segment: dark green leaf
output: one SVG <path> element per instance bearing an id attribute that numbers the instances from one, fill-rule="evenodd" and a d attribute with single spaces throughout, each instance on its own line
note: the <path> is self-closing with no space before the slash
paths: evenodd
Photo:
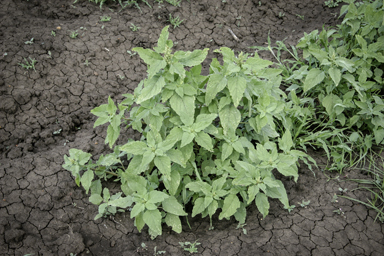
<path id="1" fill-rule="evenodd" d="M 222 208 L 222 211 L 219 216 L 219 219 L 227 218 L 235 214 L 237 210 L 240 206 L 240 202 L 238 198 L 235 194 L 229 194 L 224 200 L 224 204 Z"/>
<path id="2" fill-rule="evenodd" d="M 157 210 L 148 210 L 144 212 L 143 219 L 144 221 L 148 226 L 152 232 L 152 235 L 157 236 L 161 235 L 162 234 L 162 230 L 161 223 L 162 217 L 160 211 L 156 209 Z"/>

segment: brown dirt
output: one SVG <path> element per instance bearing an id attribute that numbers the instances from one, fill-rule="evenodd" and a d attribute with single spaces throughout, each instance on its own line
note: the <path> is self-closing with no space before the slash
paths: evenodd
<path id="1" fill-rule="evenodd" d="M 290 214 L 276 201 L 271 202 L 270 215 L 263 221 L 255 207 L 250 207 L 244 233 L 234 220 L 220 221 L 214 218 L 214 231 L 208 231 L 209 220 L 197 217 L 189 220 L 191 230 L 184 220 L 183 233 L 177 234 L 164 227 L 165 233 L 152 241 L 146 230 L 139 234 L 128 213 L 118 214 L 113 218 L 93 221 L 98 208 L 90 204 L 84 190 L 77 187 L 69 172 L 62 169 L 63 155 L 71 148 L 79 148 L 96 156 L 109 150 L 104 144 L 106 127 L 91 128 L 96 117 L 90 114 L 90 109 L 107 102 L 108 94 L 118 101 L 123 93 L 131 92 L 145 75 L 146 68 L 137 55 L 131 57 L 126 51 L 138 46 L 153 47 L 170 13 L 185 20 L 178 28 L 170 29 L 170 37 L 177 42 L 176 50 L 190 50 L 209 47 L 210 51 L 203 72 L 207 73 L 209 61 L 216 56 L 212 50 L 225 46 L 241 51 L 251 52 L 249 46 L 265 44 L 269 31 L 273 42 L 287 37 L 287 42 L 295 43 L 306 32 L 336 23 L 335 14 L 340 10 L 323 7 L 324 0 L 265 0 L 257 1 L 235 0 L 224 3 L 220 0 L 201 0 L 183 1 L 180 9 L 165 3 L 160 6 L 151 1 L 152 9 L 140 2 L 142 13 L 134 8 L 119 11 L 117 4 L 105 5 L 102 11 L 94 4 L 81 0 L 73 6 L 73 0 L 2 0 L 0 14 L 0 255 L 67 255 L 71 253 L 79 255 L 153 255 L 154 246 L 168 255 L 189 255 L 180 247 L 179 242 L 199 240 L 198 255 L 381 255 L 384 250 L 384 224 L 374 222 L 375 213 L 364 206 L 344 199 L 332 202 L 333 194 L 340 194 L 339 188 L 348 188 L 347 196 L 365 200 L 370 194 L 360 190 L 350 192 L 356 185 L 343 176 L 360 177 L 359 173 L 347 172 L 337 179 L 329 180 L 320 170 L 315 170 L 316 177 L 302 165 L 298 183 L 288 180 L 284 181 L 292 204 L 297 206 Z M 37 59 L 36 71 L 23 69 L 18 63 L 29 57 Z M 318 152 L 312 152 L 319 164 L 325 164 L 327 160 Z M 237 43 L 226 29 L 230 27 L 241 40 Z M 69 31 L 79 30 L 79 38 L 69 38 Z M 99 22 L 102 15 L 112 16 L 111 22 Z M 131 32 L 131 22 L 140 27 L 139 32 Z M 311 202 L 305 209 L 299 204 L 303 199 Z M 148 250 L 141 249 L 141 243 L 146 243 Z M 24 43 L 34 37 L 33 45 Z M 126 133 L 125 139 L 135 135 Z M 305 16 L 302 21 L 296 14 Z M 55 30 L 56 36 L 50 34 Z"/>

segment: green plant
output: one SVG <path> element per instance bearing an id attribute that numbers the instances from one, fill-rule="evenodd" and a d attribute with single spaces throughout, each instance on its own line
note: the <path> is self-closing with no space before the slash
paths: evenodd
<path id="1" fill-rule="evenodd" d="M 157 251 L 157 246 L 155 246 L 154 249 L 154 255 L 153 253 L 154 256 L 164 254 L 167 252 L 165 251 Z"/>
<path id="2" fill-rule="evenodd" d="M 294 105 L 279 88 L 281 81 L 280 71 L 268 67 L 272 62 L 261 59 L 256 53 L 253 58 L 242 52 L 237 57 L 231 49 L 223 47 L 215 51 L 223 55 L 223 65 L 216 59 L 212 60 L 208 77 L 201 75 L 202 64 L 208 53 L 208 49 L 187 52 L 179 51 L 172 53 L 173 42 L 169 38 L 168 26 L 163 29 L 154 51 L 138 47 L 134 49 L 148 66 L 148 77 L 142 81 L 132 94 L 124 94 L 126 99 L 116 105 L 109 96 L 108 102 L 90 111 L 98 117 L 93 127 L 109 123 L 105 142 L 112 148 L 119 136 L 122 124 L 143 134 L 139 141 L 129 141 L 125 144 L 114 146 L 113 152 L 93 161 L 90 154 L 77 149 L 71 149 L 63 167 L 72 173 L 78 186 L 82 185 L 87 193 L 91 190 L 91 203 L 102 203 L 100 179 L 113 178 L 121 183 L 123 194 L 111 201 L 104 199 L 104 207 L 111 206 L 123 208 L 132 207 L 131 214 L 139 231 L 147 224 L 151 236 L 155 237 L 162 234 L 161 225 L 163 221 L 176 232 L 181 232 L 180 217 L 188 215 L 183 209 L 187 203 L 193 204 L 192 217 L 198 215 L 209 216 L 212 224 L 212 216 L 220 209 L 219 219 L 234 217 L 241 224 L 245 223 L 247 206 L 254 202 L 264 218 L 269 214 L 269 198 L 277 198 L 288 210 L 290 206 L 283 183 L 274 177 L 273 170 L 298 180 L 298 160 L 302 160 L 310 166 L 308 161 L 315 163 L 313 159 L 303 152 L 293 149 L 294 144 L 290 130 L 291 119 L 305 109 Z M 128 160 L 128 164 L 122 162 L 122 156 Z M 124 116 L 129 110 L 129 117 Z"/>
<path id="3" fill-rule="evenodd" d="M 70 31 L 70 35 L 69 33 L 70 38 L 74 39 L 77 38 L 78 34 L 78 30 L 74 30 L 76 31 Z"/>
<path id="4" fill-rule="evenodd" d="M 191 254 L 193 253 L 197 253 L 198 251 L 199 250 L 195 247 L 201 244 L 196 241 L 194 243 L 188 242 L 179 242 L 180 246 L 186 251 L 187 251 Z"/>
<path id="5" fill-rule="evenodd" d="M 32 59 L 30 56 L 29 59 L 31 61 L 29 61 L 25 58 L 24 57 L 25 64 L 23 63 L 19 63 L 17 64 L 24 68 L 27 69 L 33 69 L 36 73 L 35 64 L 37 62 L 36 59 Z"/>
<path id="6" fill-rule="evenodd" d="M 125 76 L 124 76 L 120 74 L 118 74 L 118 78 L 119 76 L 120 80 L 124 80 Z"/>
<path id="7" fill-rule="evenodd" d="M 327 0 L 329 1 L 325 1 L 324 4 L 326 6 L 330 8 L 333 8 L 338 6 L 339 4 L 340 3 L 344 1 L 342 0 Z"/>
<path id="8" fill-rule="evenodd" d="M 88 67 L 90 63 L 89 62 L 87 58 L 83 64 Z"/>
<path id="9" fill-rule="evenodd" d="M 137 27 L 135 24 L 131 23 L 130 29 L 134 32 L 139 30 L 140 28 L 141 27 Z"/>
<path id="10" fill-rule="evenodd" d="M 109 22 L 111 19 L 111 17 L 109 16 L 104 15 L 106 16 L 101 16 L 100 19 L 101 22 Z"/>
<path id="11" fill-rule="evenodd" d="M 306 201 L 303 199 L 301 203 L 299 201 L 300 206 L 303 208 L 307 208 L 308 204 L 309 206 L 310 200 Z"/>
<path id="12" fill-rule="evenodd" d="M 176 1 L 178 0 L 164 0 L 167 2 L 172 5 L 176 7 L 180 7 L 180 4 L 182 0 Z"/>
<path id="13" fill-rule="evenodd" d="M 172 26 L 173 24 L 174 28 L 179 27 L 179 25 L 185 20 L 180 20 L 179 16 L 175 17 L 171 17 L 173 16 L 170 14 L 169 15 L 169 20 L 168 20 L 171 24 Z"/>
<path id="14" fill-rule="evenodd" d="M 33 40 L 34 42 L 34 38 L 29 39 L 31 40 L 25 42 L 25 44 L 29 44 L 30 45 L 34 43 Z"/>
<path id="15" fill-rule="evenodd" d="M 129 50 L 127 50 L 127 52 L 130 56 L 131 57 L 132 57 L 137 54 L 137 52 L 133 52 L 133 53 Z"/>
<path id="16" fill-rule="evenodd" d="M 51 35 L 55 37 L 56 36 L 56 32 L 52 30 L 51 33 Z"/>
<path id="17" fill-rule="evenodd" d="M 304 20 L 304 15 L 302 15 L 296 14 L 296 16 L 303 20 Z"/>

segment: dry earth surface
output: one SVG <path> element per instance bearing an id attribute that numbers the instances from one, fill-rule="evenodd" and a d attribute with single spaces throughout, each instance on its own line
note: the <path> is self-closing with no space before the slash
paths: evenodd
<path id="1" fill-rule="evenodd" d="M 220 221 L 214 218 L 214 230 L 209 231 L 209 219 L 189 218 L 191 230 L 183 220 L 183 233 L 178 234 L 165 227 L 163 236 L 151 240 L 146 229 L 140 234 L 127 213 L 118 214 L 112 218 L 93 220 L 98 208 L 90 203 L 83 189 L 77 187 L 71 174 L 62 168 L 63 156 L 71 148 L 78 148 L 97 156 L 110 150 L 104 143 L 106 127 L 92 128 L 96 117 L 90 114 L 91 109 L 106 102 L 109 94 L 116 101 L 122 100 L 122 93 L 131 92 L 146 75 L 146 67 L 137 55 L 131 56 L 126 52 L 137 46 L 149 48 L 154 46 L 162 28 L 166 25 L 169 13 L 184 20 L 180 27 L 170 30 L 170 38 L 177 42 L 176 50 L 191 50 L 209 47 L 210 51 L 202 72 L 208 73 L 208 62 L 217 55 L 212 50 L 226 46 L 238 51 L 253 52 L 247 47 L 255 45 L 264 45 L 269 31 L 272 41 L 286 39 L 294 44 L 304 33 L 340 22 L 335 18 L 340 9 L 324 7 L 324 0 L 232 0 L 183 0 L 180 8 L 165 3 L 160 5 L 151 0 L 152 9 L 140 1 L 141 12 L 135 8 L 127 8 L 120 12 L 117 4 L 105 5 L 103 9 L 85 0 L 80 0 L 73 6 L 73 0 L 1 0 L 0 14 L 0 255 L 7 255 L 120 255 L 153 255 L 155 246 L 158 251 L 166 251 L 165 255 L 189 255 L 180 247 L 179 242 L 199 240 L 197 255 L 382 255 L 384 248 L 384 225 L 374 221 L 375 212 L 362 205 L 343 199 L 332 201 L 334 194 L 340 194 L 339 188 L 348 189 L 346 195 L 363 200 L 371 195 L 361 190 L 351 191 L 357 185 L 346 179 L 363 175 L 356 171 L 345 172 L 339 178 L 330 180 L 319 170 L 312 172 L 302 165 L 298 183 L 284 179 L 291 204 L 296 204 L 296 208 L 290 213 L 276 201 L 271 201 L 270 215 L 263 220 L 255 207 L 250 207 L 244 233 L 234 220 Z M 37 59 L 36 71 L 22 68 L 19 64 L 29 57 Z M 320 165 L 326 165 L 326 160 L 321 152 L 310 152 Z M 128 131 L 119 142 L 123 143 L 128 137 L 138 139 L 138 135 Z M 102 15 L 112 16 L 111 22 L 99 22 Z M 229 27 L 241 39 L 238 43 L 228 31 Z M 80 33 L 76 39 L 69 38 L 70 30 Z M 311 200 L 308 206 L 300 207 L 302 200 Z M 130 29 L 131 23 L 141 28 L 135 32 Z M 24 43 L 34 37 L 33 44 Z M 146 244 L 147 250 L 141 247 L 142 242 Z M 333 177 L 338 175 L 327 173 Z"/>

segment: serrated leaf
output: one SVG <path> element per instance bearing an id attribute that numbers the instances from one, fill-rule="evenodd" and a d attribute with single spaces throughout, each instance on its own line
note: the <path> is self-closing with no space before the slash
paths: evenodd
<path id="1" fill-rule="evenodd" d="M 238 106 L 241 99 L 243 98 L 247 83 L 245 78 L 240 76 L 234 76 L 236 77 L 232 77 L 228 78 L 228 88 L 233 102 L 235 107 L 237 107 Z"/>
<path id="2" fill-rule="evenodd" d="M 222 147 L 221 158 L 222 161 L 226 160 L 232 153 L 233 151 L 233 147 L 229 144 L 225 142 Z"/>
<path id="3" fill-rule="evenodd" d="M 268 215 L 270 206 L 268 201 L 268 197 L 263 193 L 258 193 L 256 196 L 256 205 L 258 209 L 263 216 L 264 219 L 267 215 Z"/>
<path id="4" fill-rule="evenodd" d="M 224 89 L 227 84 L 227 79 L 221 74 L 213 74 L 209 76 L 209 79 L 207 85 L 205 99 L 205 104 L 208 105 L 210 104 L 212 100 L 216 97 L 217 93 Z"/>
<path id="5" fill-rule="evenodd" d="M 166 153 L 169 158 L 170 158 L 172 162 L 176 163 L 184 167 L 185 167 L 186 163 L 187 160 L 184 157 L 183 153 L 178 149 L 171 149 Z"/>
<path id="6" fill-rule="evenodd" d="M 218 202 L 215 200 L 213 200 L 209 205 L 207 209 L 208 211 L 209 216 L 211 216 L 211 217 L 216 213 L 218 206 Z"/>
<path id="7" fill-rule="evenodd" d="M 154 163 L 161 173 L 167 177 L 170 177 L 171 173 L 171 161 L 169 157 L 167 156 L 156 156 L 154 160 Z"/>
<path id="8" fill-rule="evenodd" d="M 221 53 L 223 56 L 224 63 L 225 62 L 231 62 L 235 61 L 235 55 L 233 50 L 227 47 L 221 47 L 221 48 L 214 51 L 215 52 Z"/>
<path id="9" fill-rule="evenodd" d="M 164 53 L 166 47 L 169 34 L 168 30 L 169 26 L 167 26 L 162 29 L 162 30 L 157 43 L 157 47 L 154 47 L 154 50 L 158 53 Z"/>
<path id="10" fill-rule="evenodd" d="M 162 202 L 163 209 L 167 212 L 178 216 L 187 216 L 188 214 L 184 211 L 183 207 L 174 196 L 170 196 Z"/>
<path id="11" fill-rule="evenodd" d="M 242 154 L 245 155 L 245 151 L 242 143 L 240 140 L 235 141 L 233 144 L 232 142 L 232 146 L 237 152 Z"/>
<path id="12" fill-rule="evenodd" d="M 163 58 L 159 53 L 155 52 L 150 49 L 145 49 L 141 47 L 138 47 L 131 49 L 139 54 L 140 58 L 144 60 L 144 62 L 148 65 L 152 65 L 157 64 L 155 63 L 163 60 Z"/>
<path id="13" fill-rule="evenodd" d="M 170 104 L 172 108 L 179 116 L 182 122 L 187 126 L 188 126 L 192 125 L 194 121 L 195 105 L 195 99 L 194 97 L 185 95 L 182 99 L 178 94 L 174 94 L 170 99 Z"/>
<path id="14" fill-rule="evenodd" d="M 209 151 L 213 152 L 213 148 L 212 139 L 209 135 L 202 131 L 196 134 L 198 135 L 195 136 L 195 140 L 197 144 L 206 149 Z"/>
<path id="15" fill-rule="evenodd" d="M 144 84 L 145 86 L 138 97 L 136 102 L 139 104 L 159 94 L 162 90 L 165 85 L 165 81 L 163 76 L 157 75 L 156 75 L 151 78 L 146 80 L 145 80 Z"/>
<path id="16" fill-rule="evenodd" d="M 147 148 L 147 144 L 145 142 L 141 141 L 132 141 L 120 147 L 120 150 L 130 154 L 139 155 L 143 155 L 145 151 L 146 153 Z"/>
<path id="17" fill-rule="evenodd" d="M 250 204 L 255 198 L 255 197 L 259 192 L 259 187 L 257 185 L 253 185 L 248 187 L 248 199 L 247 204 Z"/>
<path id="18" fill-rule="evenodd" d="M 337 68 L 330 68 L 329 71 L 328 70 L 330 76 L 334 82 L 337 87 L 341 79 L 341 71 Z"/>
<path id="19" fill-rule="evenodd" d="M 234 133 L 236 130 L 240 122 L 241 118 L 241 116 L 240 111 L 231 104 L 224 107 L 223 108 L 219 113 L 220 123 L 224 130 L 224 134 L 226 135 L 230 133 Z"/>
<path id="20" fill-rule="evenodd" d="M 288 153 L 293 146 L 294 146 L 291 133 L 289 130 L 286 130 L 286 131 L 282 137 L 281 140 L 279 138 L 279 148 L 285 152 L 286 153 Z"/>
<path id="21" fill-rule="evenodd" d="M 145 222 L 152 231 L 152 235 L 157 236 L 161 235 L 162 233 L 161 221 L 162 219 L 160 211 L 156 209 L 157 210 L 148 210 L 144 212 L 143 217 L 144 222 Z"/>
<path id="22" fill-rule="evenodd" d="M 128 197 L 121 197 L 112 201 L 110 201 L 109 200 L 108 205 L 117 207 L 124 208 L 130 207 L 133 203 L 133 198 L 130 196 L 126 196 Z"/>
<path id="23" fill-rule="evenodd" d="M 186 66 L 191 67 L 198 65 L 204 61 L 208 53 L 208 48 L 203 49 L 205 50 L 195 50 L 192 52 L 184 52 L 184 54 L 179 54 L 179 52 L 176 52 L 174 55 L 182 65 Z"/>
<path id="24" fill-rule="evenodd" d="M 181 177 L 179 172 L 176 170 L 172 170 L 171 173 L 170 179 L 163 179 L 163 182 L 166 188 L 169 192 L 170 195 L 175 195 L 179 186 L 181 181 Z"/>
<path id="25" fill-rule="evenodd" d="M 110 117 L 108 116 L 101 116 L 103 117 L 99 117 L 95 122 L 93 128 L 97 127 L 98 126 L 102 125 L 110 121 Z"/>
<path id="26" fill-rule="evenodd" d="M 145 225 L 145 223 L 143 219 L 143 212 L 140 212 L 140 214 L 138 214 L 135 218 L 134 224 L 138 230 L 140 233 L 142 229 Z"/>
<path id="27" fill-rule="evenodd" d="M 141 163 L 141 167 L 143 168 L 145 167 L 152 162 L 152 161 L 155 157 L 155 153 L 151 151 L 147 151 L 143 154 L 143 158 Z"/>
<path id="28" fill-rule="evenodd" d="M 146 201 L 154 204 L 157 203 L 162 202 L 167 198 L 170 196 L 165 193 L 160 191 L 154 190 L 150 192 L 149 191 L 148 197 L 148 201 Z"/>
<path id="29" fill-rule="evenodd" d="M 196 117 L 196 121 L 195 122 L 192 126 L 195 132 L 199 132 L 203 130 L 209 126 L 217 116 L 217 114 L 201 114 Z"/>
<path id="30" fill-rule="evenodd" d="M 304 92 L 306 92 L 308 91 L 320 83 L 324 80 L 325 76 L 324 72 L 316 68 L 312 68 L 308 73 L 306 78 L 304 82 Z"/>
<path id="31" fill-rule="evenodd" d="M 246 205 L 245 203 L 241 203 L 240 207 L 239 207 L 234 215 L 235 219 L 240 223 L 238 224 L 244 224 L 246 220 Z"/>
<path id="32" fill-rule="evenodd" d="M 132 209 L 130 214 L 130 218 L 134 218 L 135 217 L 145 210 L 145 205 L 141 203 L 136 203 Z"/>
<path id="33" fill-rule="evenodd" d="M 85 189 L 87 194 L 88 194 L 89 189 L 91 186 L 92 181 L 94 177 L 94 173 L 93 170 L 89 170 L 87 171 L 82 175 L 81 179 L 81 183 L 84 188 Z"/>
<path id="34" fill-rule="evenodd" d="M 195 203 L 194 201 L 194 206 L 192 212 L 192 217 L 193 217 L 202 212 L 205 210 L 204 199 L 204 198 L 199 197 L 201 198 L 196 199 Z"/>
<path id="35" fill-rule="evenodd" d="M 169 213 L 168 213 L 165 218 L 165 222 L 168 226 L 172 227 L 172 230 L 178 233 L 181 233 L 182 231 L 182 227 L 181 222 L 179 216 Z"/>
<path id="36" fill-rule="evenodd" d="M 219 220 L 224 219 L 222 218 L 227 218 L 235 214 L 237 210 L 240 206 L 240 202 L 238 198 L 235 194 L 229 194 L 224 200 L 224 204 L 222 208 L 222 211 L 219 216 Z"/>
<path id="37" fill-rule="evenodd" d="M 180 147 L 182 148 L 187 145 L 190 144 L 195 137 L 196 136 L 192 133 L 188 132 L 184 132 L 182 136 L 181 145 Z"/>

